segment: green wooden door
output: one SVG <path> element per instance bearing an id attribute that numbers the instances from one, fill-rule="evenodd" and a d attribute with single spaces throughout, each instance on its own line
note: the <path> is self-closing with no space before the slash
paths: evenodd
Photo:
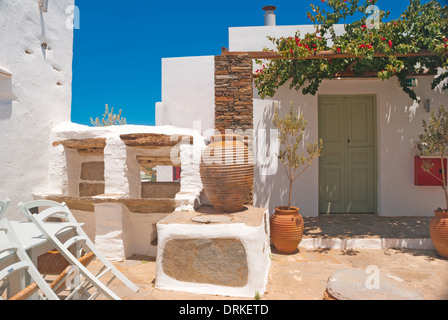
<path id="1" fill-rule="evenodd" d="M 319 161 L 319 213 L 374 213 L 376 209 L 376 180 L 375 105 L 373 96 L 320 96 L 319 101 L 319 136 L 323 141 L 324 145 L 323 154 Z"/>

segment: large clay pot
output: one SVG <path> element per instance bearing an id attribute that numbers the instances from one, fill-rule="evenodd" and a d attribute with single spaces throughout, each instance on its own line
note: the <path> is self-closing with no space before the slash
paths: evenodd
<path id="1" fill-rule="evenodd" d="M 221 212 L 235 212 L 242 211 L 252 191 L 253 186 L 254 166 L 253 157 L 247 145 L 242 141 L 242 137 L 237 135 L 217 135 L 212 137 L 211 142 L 202 154 L 202 159 L 200 167 L 201 180 L 208 199 L 214 206 L 216 211 Z"/>
<path id="2" fill-rule="evenodd" d="M 430 226 L 430 236 L 434 246 L 438 253 L 444 258 L 448 258 L 448 211 L 434 211 L 435 214 L 431 221 Z"/>
<path id="3" fill-rule="evenodd" d="M 276 207 L 273 215 L 271 216 L 270 221 L 271 239 L 277 251 L 281 253 L 291 253 L 295 251 L 302 239 L 304 227 L 303 217 L 299 213 L 299 208 L 291 206 L 289 210 L 287 206 L 283 206 L 279 207 Z"/>

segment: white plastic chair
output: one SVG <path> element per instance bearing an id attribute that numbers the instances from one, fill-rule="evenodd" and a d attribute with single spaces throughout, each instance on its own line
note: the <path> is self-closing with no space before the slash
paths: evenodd
<path id="1" fill-rule="evenodd" d="M 89 298 L 89 300 L 94 299 L 101 293 L 110 299 L 119 300 L 121 299 L 111 290 L 108 287 L 113 280 L 117 278 L 134 292 L 138 292 L 139 288 L 128 279 L 118 270 L 113 266 L 88 237 L 74 217 L 70 210 L 64 203 L 52 206 L 44 210 L 38 214 L 32 214 L 27 208 L 35 207 L 37 202 L 41 206 L 49 206 L 51 203 L 38 200 L 30 203 L 18 204 L 21 211 L 26 211 L 26 215 L 54 245 L 55 247 L 72 266 L 75 266 L 84 279 L 75 290 L 86 288 L 89 284 L 97 289 Z M 86 253 L 93 252 L 97 260 L 101 262 L 103 266 L 96 275 L 91 272 L 78 261 L 77 257 L 82 251 Z M 67 231 L 68 228 L 74 231 L 75 235 L 63 243 L 57 238 L 58 232 Z M 48 228 L 49 224 L 53 224 L 58 222 L 50 222 L 54 218 L 62 219 L 65 222 L 63 227 L 55 232 Z M 106 284 L 99 279 L 110 272 L 114 275 Z"/>
<path id="2" fill-rule="evenodd" d="M 50 287 L 38 271 L 21 245 L 10 225 L 7 219 L 0 220 L 0 257 L 12 262 L 4 268 L 0 270 L 0 298 L 4 291 L 8 288 L 9 282 L 14 274 L 17 276 L 23 286 L 25 277 L 24 273 L 27 271 L 34 283 L 32 288 L 29 287 L 25 288 L 14 296 L 13 299 L 26 299 L 34 292 L 40 289 L 41 293 L 37 297 L 41 299 L 50 300 L 60 300 L 56 294 Z"/>
<path id="3" fill-rule="evenodd" d="M 49 250 L 47 254 L 39 258 L 37 265 L 38 271 L 42 274 L 59 274 L 64 271 L 67 266 L 69 266 L 68 262 L 64 261 L 64 258 L 60 256 L 59 252 L 55 250 Z M 25 216 L 27 220 L 31 222 L 31 215 L 39 212 L 39 209 L 51 207 L 63 207 L 66 203 L 60 203 L 55 201 L 47 200 L 35 200 L 24 203 L 20 202 L 18 206 L 21 213 Z"/>
<path id="4" fill-rule="evenodd" d="M 47 200 L 33 200 L 35 201 L 31 201 L 24 203 L 20 202 L 18 205 L 19 209 L 24 216 L 30 221 L 31 221 L 31 216 L 34 213 L 30 211 L 33 209 L 37 209 L 40 207 L 61 207 L 66 206 L 64 202 L 60 203 L 55 201 Z"/>
<path id="5" fill-rule="evenodd" d="M 0 200 L 0 220 L 2 219 L 10 202 L 9 198 L 4 200 Z"/>

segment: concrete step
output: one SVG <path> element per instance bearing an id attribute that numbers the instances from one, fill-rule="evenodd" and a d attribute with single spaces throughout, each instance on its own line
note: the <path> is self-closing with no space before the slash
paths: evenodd
<path id="1" fill-rule="evenodd" d="M 402 248 L 411 249 L 434 249 L 429 232 L 429 225 L 432 218 L 427 216 L 419 217 L 382 217 L 377 215 L 367 214 L 333 214 L 331 215 L 321 215 L 317 217 L 304 217 L 304 234 L 300 246 L 309 249 L 386 249 L 391 248 L 398 249 Z"/>

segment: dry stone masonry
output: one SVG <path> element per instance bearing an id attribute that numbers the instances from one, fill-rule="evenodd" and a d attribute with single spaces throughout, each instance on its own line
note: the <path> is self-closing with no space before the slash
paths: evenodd
<path id="1" fill-rule="evenodd" d="M 226 55 L 215 56 L 215 129 L 223 133 L 228 129 L 235 130 L 239 129 L 244 131 L 249 129 L 253 129 L 253 96 L 252 73 L 252 60 L 249 54 L 224 54 Z"/>

